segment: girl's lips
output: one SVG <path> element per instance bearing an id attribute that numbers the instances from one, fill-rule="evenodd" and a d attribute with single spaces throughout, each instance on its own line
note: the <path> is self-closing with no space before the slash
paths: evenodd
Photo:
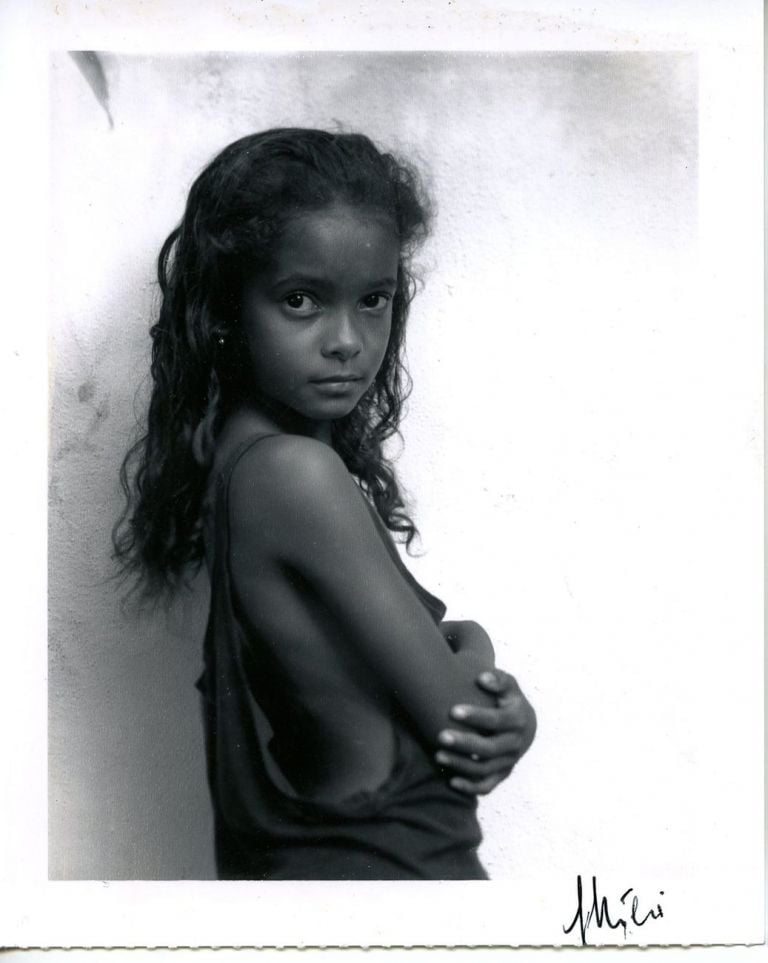
<path id="1" fill-rule="evenodd" d="M 313 383 L 320 384 L 335 384 L 357 382 L 363 379 L 358 376 L 348 375 L 336 375 L 324 378 L 312 379 Z"/>
<path id="2" fill-rule="evenodd" d="M 320 395 L 331 397 L 352 397 L 358 394 L 358 387 L 364 380 L 360 378 L 343 378 L 337 377 L 318 380 L 314 380 L 312 383 Z"/>

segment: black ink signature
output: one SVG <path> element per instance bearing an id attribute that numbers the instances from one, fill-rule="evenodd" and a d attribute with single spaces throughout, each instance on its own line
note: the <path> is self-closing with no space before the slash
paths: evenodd
<path id="1" fill-rule="evenodd" d="M 577 909 L 572 921 L 568 927 L 563 927 L 564 934 L 570 934 L 578 923 L 582 946 L 587 946 L 587 929 L 593 922 L 598 929 L 604 925 L 613 930 L 621 928 L 625 939 L 626 939 L 628 925 L 633 924 L 638 927 L 642 926 L 650 919 L 657 919 L 664 916 L 660 902 L 655 909 L 651 909 L 643 916 L 638 918 L 639 899 L 637 895 L 633 895 L 631 900 L 629 918 L 617 917 L 615 921 L 611 919 L 607 897 L 598 898 L 596 877 L 592 875 L 592 899 L 591 906 L 585 914 L 582 876 L 577 875 Z M 619 902 L 626 908 L 625 902 L 635 888 L 629 887 L 621 896 Z M 660 891 L 660 895 L 664 896 L 664 891 Z"/>

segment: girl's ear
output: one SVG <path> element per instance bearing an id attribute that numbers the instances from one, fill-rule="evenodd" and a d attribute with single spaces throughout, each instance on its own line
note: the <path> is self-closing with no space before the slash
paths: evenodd
<path id="1" fill-rule="evenodd" d="M 243 336 L 242 329 L 239 324 L 239 318 L 233 317 L 217 332 L 217 343 L 219 347 L 231 346 L 241 341 Z"/>

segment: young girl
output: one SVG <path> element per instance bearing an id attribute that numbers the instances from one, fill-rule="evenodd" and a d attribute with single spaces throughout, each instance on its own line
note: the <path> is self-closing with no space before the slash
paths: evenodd
<path id="1" fill-rule="evenodd" d="M 383 443 L 397 431 L 407 383 L 402 358 L 406 320 L 414 289 L 409 259 L 428 229 L 428 203 L 413 169 L 380 150 L 365 136 L 304 129 L 275 129 L 243 138 L 223 150 L 193 183 L 182 223 L 169 235 L 159 255 L 160 316 L 151 332 L 153 389 L 145 434 L 126 457 L 122 476 L 129 502 L 115 535 L 116 556 L 124 570 L 138 575 L 150 596 L 175 590 L 204 558 L 212 586 L 202 679 L 209 779 L 214 807 L 218 874 L 229 879 L 486 879 L 476 852 L 480 840 L 475 797 L 497 786 L 532 742 L 534 713 L 512 678 L 496 670 L 488 634 L 475 622 L 444 622 L 445 606 L 416 582 L 401 561 L 390 532 L 410 543 L 416 534 Z"/>

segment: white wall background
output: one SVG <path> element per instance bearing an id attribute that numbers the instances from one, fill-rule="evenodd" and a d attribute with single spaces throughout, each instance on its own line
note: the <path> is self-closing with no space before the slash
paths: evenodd
<path id="1" fill-rule="evenodd" d="M 63 53 L 52 58 L 52 147 L 50 669 L 50 875 L 66 879 L 211 879 L 211 834 L 196 691 L 205 608 L 205 587 L 169 614 L 138 619 L 122 611 L 109 574 L 109 531 L 120 505 L 116 474 L 132 431 L 134 394 L 145 376 L 156 251 L 181 214 L 187 189 L 198 171 L 222 145 L 250 131 L 283 124 L 357 128 L 427 166 L 440 210 L 435 235 L 421 256 L 426 284 L 413 309 L 408 353 L 415 384 L 400 465 L 421 528 L 426 555 L 412 563 L 416 575 L 448 601 L 450 615 L 481 620 L 498 642 L 498 663 L 515 673 L 537 707 L 541 727 L 534 747 L 506 784 L 482 803 L 483 857 L 494 879 L 537 873 L 617 872 L 741 865 L 751 859 L 734 829 L 734 810 L 750 820 L 760 773 L 728 750 L 721 700 L 738 689 L 727 726 L 753 726 L 758 692 L 743 689 L 753 650 L 751 603 L 759 589 L 726 561 L 759 553 L 757 533 L 734 507 L 733 477 L 759 480 L 759 447 L 749 393 L 756 385 L 734 377 L 753 343 L 738 327 L 702 321 L 697 295 L 697 85 L 695 56 L 669 54 L 415 54 L 139 56 L 104 54 L 114 130 L 72 61 Z M 710 793 L 713 758 L 733 794 L 702 809 L 696 802 Z M 712 640 L 728 642 L 723 660 L 700 657 Z"/>

